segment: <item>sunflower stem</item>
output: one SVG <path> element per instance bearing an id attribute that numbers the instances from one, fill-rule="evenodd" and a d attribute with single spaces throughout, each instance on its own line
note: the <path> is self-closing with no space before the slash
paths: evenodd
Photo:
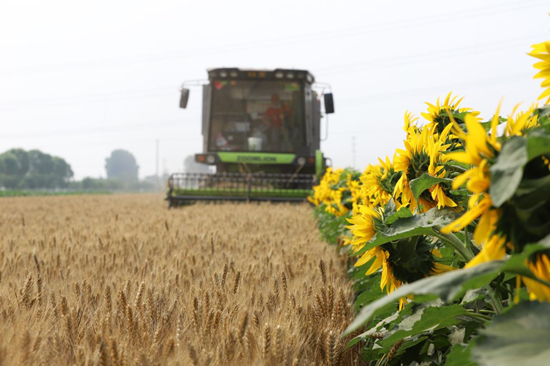
<path id="1" fill-rule="evenodd" d="M 477 248 L 475 246 L 472 242 L 469 237 L 468 231 L 468 227 L 467 225 L 464 229 L 465 244 L 468 249 L 473 253 L 478 253 L 480 250 Z M 475 257 L 475 254 L 474 255 Z"/>
<path id="2" fill-rule="evenodd" d="M 501 301 L 496 295 L 495 291 L 491 288 L 489 286 L 489 293 L 491 298 L 491 302 L 493 306 L 493 308 L 496 314 L 497 315 L 501 314 L 504 309 L 502 305 Z"/>
<path id="3" fill-rule="evenodd" d="M 455 249 L 467 263 L 468 262 L 473 259 L 474 255 L 470 249 L 470 248 L 466 247 L 462 241 L 457 237 L 453 234 L 444 234 L 440 232 L 441 226 L 435 226 L 433 235 L 440 239 L 443 242 L 449 245 Z"/>
<path id="4" fill-rule="evenodd" d="M 471 311 L 473 312 L 468 312 L 467 316 L 481 320 L 485 321 L 489 321 L 492 320 L 492 317 L 482 314 L 475 312 Z"/>
<path id="5" fill-rule="evenodd" d="M 494 315 L 496 313 L 492 310 L 486 309 L 480 309 L 479 312 L 481 313 Z"/>

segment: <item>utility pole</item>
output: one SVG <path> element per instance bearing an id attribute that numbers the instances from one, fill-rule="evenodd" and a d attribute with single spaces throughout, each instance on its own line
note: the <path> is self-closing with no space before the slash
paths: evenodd
<path id="1" fill-rule="evenodd" d="M 159 182 L 159 139 L 156 139 L 156 188 L 158 189 L 160 185 Z"/>
<path id="2" fill-rule="evenodd" d="M 354 169 L 356 166 L 356 137 L 354 136 L 352 136 L 352 165 Z"/>

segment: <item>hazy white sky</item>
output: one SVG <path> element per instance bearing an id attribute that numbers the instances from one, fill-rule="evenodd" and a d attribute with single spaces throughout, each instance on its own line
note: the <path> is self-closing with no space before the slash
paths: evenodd
<path id="1" fill-rule="evenodd" d="M 490 1 L 472 0 L 448 1 L 324 1 L 114 1 L 0 0 L 0 152 L 16 147 L 39 150 L 65 158 L 71 165 L 77 178 L 105 176 L 104 160 L 114 148 L 127 149 L 137 157 L 141 177 L 155 173 L 155 139 L 160 141 L 161 170 L 182 171 L 184 157 L 201 151 L 200 118 L 201 91 L 192 89 L 189 109 L 178 109 L 179 87 L 184 80 L 205 79 L 207 67 L 300 68 L 311 70 L 317 80 L 330 83 L 334 92 L 336 113 L 330 117 L 329 139 L 321 146 L 339 167 L 353 165 L 352 136 L 356 139 L 355 167 L 360 169 L 401 147 L 403 116 L 407 109 L 417 115 L 425 109 L 424 101 L 433 102 L 450 91 L 466 97 L 463 104 L 482 111 L 482 117 L 490 118 L 500 98 L 504 97 L 504 113 L 509 112 L 515 103 L 534 101 L 541 91 L 538 81 L 532 79 L 534 59 L 526 55 L 532 44 L 550 39 L 550 2 L 537 0 Z"/>

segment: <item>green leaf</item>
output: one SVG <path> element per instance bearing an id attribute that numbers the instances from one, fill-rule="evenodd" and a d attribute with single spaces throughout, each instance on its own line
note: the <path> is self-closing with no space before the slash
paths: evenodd
<path id="1" fill-rule="evenodd" d="M 499 207 L 510 198 L 512 197 L 520 183 L 523 175 L 523 166 L 528 162 L 528 157 L 525 138 L 517 136 L 513 136 L 503 144 L 501 152 L 498 156 L 497 161 L 490 169 L 491 173 L 491 184 L 489 192 L 494 206 Z"/>
<path id="2" fill-rule="evenodd" d="M 527 150 L 528 160 L 530 161 L 533 159 L 542 155 L 550 155 L 550 135 L 543 129 L 534 129 L 529 132 L 527 139 Z"/>
<path id="3" fill-rule="evenodd" d="M 453 221 L 459 216 L 456 212 L 449 209 L 441 209 L 433 208 L 425 213 L 410 217 L 400 218 L 391 224 L 379 229 L 374 238 L 355 254 L 357 256 L 373 248 L 383 244 L 403 238 L 407 238 L 422 235 L 434 235 L 434 227 L 440 226 L 444 226 Z"/>
<path id="4" fill-rule="evenodd" d="M 417 311 L 397 325 L 380 344 L 384 349 L 389 350 L 398 341 L 407 337 L 413 337 L 428 332 L 432 332 L 439 329 L 448 327 L 463 322 L 458 318 L 469 313 L 466 309 L 459 305 L 453 305 L 449 306 L 434 306 L 420 307 Z"/>
<path id="5" fill-rule="evenodd" d="M 446 183 L 451 183 L 452 181 L 451 179 L 434 177 L 426 173 L 424 173 L 421 177 L 414 179 L 410 181 L 410 187 L 414 197 L 417 203 L 421 194 L 426 190 L 439 183 L 448 182 Z"/>
<path id="6" fill-rule="evenodd" d="M 377 313 L 382 308 L 388 304 L 410 295 L 431 295 L 424 298 L 426 299 L 438 297 L 449 303 L 464 293 L 469 289 L 475 288 L 479 288 L 491 282 L 499 273 L 505 262 L 503 261 L 491 261 L 471 268 L 452 271 L 436 276 L 426 278 L 400 287 L 390 294 L 364 307 L 354 320 L 343 333 L 348 334 L 360 328 Z"/>
<path id="7" fill-rule="evenodd" d="M 492 119 L 490 120 L 485 122 L 481 122 L 481 124 L 487 132 L 491 130 L 492 120 Z M 499 125 L 507 121 L 507 119 L 502 117 L 499 117 L 498 124 Z"/>
<path id="8" fill-rule="evenodd" d="M 514 273 L 537 281 L 550 287 L 550 283 L 536 277 L 526 265 L 526 259 L 536 252 L 548 250 L 550 246 L 550 234 L 538 243 L 525 246 L 523 252 L 512 256 L 507 260 L 486 262 L 471 268 L 456 270 L 439 275 L 423 279 L 400 287 L 390 294 L 375 301 L 364 307 L 343 334 L 349 334 L 362 326 L 388 304 L 392 303 L 403 297 L 415 295 L 415 302 L 426 301 L 439 297 L 446 302 L 450 302 L 465 294 L 467 290 L 480 288 L 488 284 L 502 272 Z"/>
<path id="9" fill-rule="evenodd" d="M 385 328 L 389 328 L 393 323 L 398 323 L 402 321 L 404 317 L 406 317 L 412 314 L 412 311 L 415 304 L 409 304 L 402 310 L 397 312 L 397 305 L 392 312 L 389 313 L 387 312 L 379 315 L 377 323 L 369 327 L 367 331 L 359 335 L 354 338 L 346 345 L 346 349 L 350 347 L 360 341 L 363 340 Z"/>
<path id="10" fill-rule="evenodd" d="M 412 217 L 413 215 L 409 208 L 403 207 L 397 210 L 394 200 L 391 198 L 384 208 L 384 224 L 388 225 L 392 224 L 399 219 L 402 218 Z"/>
<path id="11" fill-rule="evenodd" d="M 477 366 L 477 363 L 471 359 L 471 350 L 473 343 L 471 342 L 467 345 L 459 343 L 455 344 L 452 348 L 446 359 L 445 366 Z"/>
<path id="12" fill-rule="evenodd" d="M 536 244 L 532 244 L 525 246 L 522 253 L 517 254 L 510 257 L 503 266 L 501 270 L 505 272 L 513 273 L 519 275 L 532 279 L 549 287 L 550 287 L 550 283 L 546 281 L 540 279 L 534 275 L 526 264 L 526 260 L 533 254 L 540 251 L 547 251 L 550 247 L 550 234 Z"/>
<path id="13" fill-rule="evenodd" d="M 492 365 L 507 366 L 528 365 L 532 366 L 541 365 L 548 365 L 550 360 L 550 303 L 524 302 L 502 315 L 496 316 L 486 329 L 480 331 L 482 335 L 475 343 L 472 353 L 473 358 L 481 365 Z"/>

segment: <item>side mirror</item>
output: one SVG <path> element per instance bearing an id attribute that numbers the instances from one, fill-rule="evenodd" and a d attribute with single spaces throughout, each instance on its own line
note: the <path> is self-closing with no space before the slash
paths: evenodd
<path id="1" fill-rule="evenodd" d="M 334 105 L 333 95 L 332 93 L 331 93 L 324 94 L 325 113 L 327 114 L 331 114 L 335 112 Z"/>
<path id="2" fill-rule="evenodd" d="M 185 109 L 187 105 L 189 97 L 190 91 L 191 90 L 184 88 L 183 87 L 181 91 L 180 104 L 180 108 Z"/>

